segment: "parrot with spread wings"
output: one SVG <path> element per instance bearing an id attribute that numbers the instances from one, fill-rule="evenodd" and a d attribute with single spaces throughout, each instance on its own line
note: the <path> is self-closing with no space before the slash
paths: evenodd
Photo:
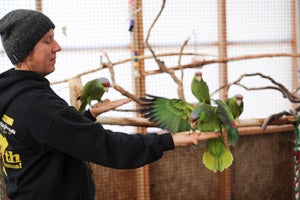
<path id="1" fill-rule="evenodd" d="M 219 116 L 225 129 L 227 133 L 228 138 L 227 136 L 228 144 L 231 146 L 235 146 L 237 142 L 239 137 L 237 128 L 235 124 L 233 115 L 232 115 L 230 107 L 224 103 L 220 100 L 215 100 L 213 101 L 217 104 Z M 202 72 L 198 71 L 199 72 L 195 72 L 191 85 L 191 90 L 194 96 L 198 99 L 199 103 L 203 103 L 211 105 L 211 100 L 209 92 L 209 88 L 206 82 L 204 81 Z M 231 105 L 232 105 L 231 101 L 227 102 Z"/>
<path id="2" fill-rule="evenodd" d="M 141 98 L 142 103 L 141 104 L 143 116 L 151 121 L 161 128 L 169 131 L 174 134 L 174 133 L 183 131 L 196 130 L 204 132 L 212 132 L 213 135 L 216 132 L 222 133 L 222 126 L 223 124 L 220 115 L 223 113 L 218 111 L 218 107 L 204 103 L 200 103 L 195 107 L 185 101 L 178 99 L 170 99 L 148 95 L 148 98 Z M 210 139 L 206 141 L 206 149 L 202 157 L 203 163 L 208 169 L 214 172 L 220 171 L 221 172 L 231 166 L 233 158 L 229 148 L 225 144 L 222 137 Z"/>
<path id="3" fill-rule="evenodd" d="M 225 100 L 227 101 L 225 101 L 228 106 L 229 107 L 232 114 L 234 118 L 234 119 L 238 119 L 238 117 L 242 114 L 244 106 L 243 100 L 243 96 L 241 94 L 237 94 L 232 97 Z"/>
<path id="4" fill-rule="evenodd" d="M 81 104 L 79 111 L 82 112 L 84 111 L 87 105 L 91 105 L 91 101 L 94 100 L 101 101 L 101 98 L 106 91 L 107 93 L 110 86 L 111 85 L 109 80 L 107 78 L 103 77 L 95 79 L 87 82 L 84 86 L 82 91 L 81 96 L 78 97 L 77 100 L 80 100 Z"/>

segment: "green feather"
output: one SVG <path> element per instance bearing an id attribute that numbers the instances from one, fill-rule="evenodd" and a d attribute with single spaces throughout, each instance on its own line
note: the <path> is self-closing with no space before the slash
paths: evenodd
<path id="1" fill-rule="evenodd" d="M 172 133 L 183 131 L 187 131 L 191 129 L 189 122 L 189 117 L 190 113 L 193 108 L 193 106 L 182 100 L 176 99 L 170 99 L 159 97 L 154 97 L 143 100 L 148 102 L 144 106 L 144 110 L 142 112 L 146 118 L 153 122 L 159 127 L 166 130 L 170 131 Z"/>
<path id="2" fill-rule="evenodd" d="M 211 139 L 207 140 L 207 146 L 206 150 L 203 155 L 203 160 L 202 158 L 203 163 L 208 169 L 213 171 L 214 172 L 220 171 L 221 172 L 223 171 L 232 165 L 233 160 L 233 156 L 229 149 L 227 148 L 222 139 L 223 138 L 218 138 L 214 139 Z"/>

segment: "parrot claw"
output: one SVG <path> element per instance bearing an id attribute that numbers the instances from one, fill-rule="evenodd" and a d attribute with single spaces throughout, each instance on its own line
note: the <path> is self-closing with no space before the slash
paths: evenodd
<path id="1" fill-rule="evenodd" d="M 186 132 L 186 135 L 199 134 L 201 134 L 201 131 L 197 130 L 195 131 L 191 130 L 188 132 Z"/>
<path id="2" fill-rule="evenodd" d="M 190 132 L 186 132 L 186 135 L 192 135 L 193 134 L 193 130 L 188 131 Z"/>

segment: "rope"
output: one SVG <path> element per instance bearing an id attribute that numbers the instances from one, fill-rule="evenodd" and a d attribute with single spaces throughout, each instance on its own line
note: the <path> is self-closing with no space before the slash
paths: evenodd
<path id="1" fill-rule="evenodd" d="M 295 200 L 299 200 L 299 169 L 300 157 L 300 153 L 299 148 L 300 150 L 299 143 L 299 129 L 298 127 L 300 123 L 300 118 L 297 114 L 296 117 L 296 123 L 294 125 L 295 139 L 294 156 L 294 164 L 295 162 L 294 171 L 294 184 Z"/>

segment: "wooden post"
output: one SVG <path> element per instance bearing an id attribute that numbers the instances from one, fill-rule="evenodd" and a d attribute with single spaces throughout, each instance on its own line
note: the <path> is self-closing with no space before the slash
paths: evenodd
<path id="1" fill-rule="evenodd" d="M 222 59 L 227 58 L 227 39 L 226 18 L 226 0 L 218 0 L 218 40 L 219 46 L 218 44 L 219 52 L 219 58 Z M 231 198 L 231 173 L 230 168 L 223 171 L 225 172 L 219 173 L 219 180 L 220 200 L 230 200 Z M 219 63 L 219 82 L 220 86 L 227 84 L 228 80 L 227 75 L 227 63 Z M 220 90 L 220 98 L 222 99 L 226 99 L 228 95 L 227 88 L 224 88 L 224 90 Z M 227 135 L 226 133 L 224 140 L 227 141 Z"/>
<path id="2" fill-rule="evenodd" d="M 299 1 L 293 0 L 291 0 L 291 24 L 292 28 L 291 33 L 291 45 L 292 53 L 298 53 L 298 47 L 300 46 L 300 42 L 298 39 L 300 24 L 298 18 L 299 20 L 299 10 L 300 6 Z M 298 65 L 298 59 L 300 59 L 296 57 L 292 57 L 291 79 L 292 91 L 295 91 L 298 87 L 300 82 L 299 77 L 300 68 Z M 295 176 L 294 182 L 295 186 L 298 182 L 299 184 L 299 179 L 296 174 L 300 172 L 299 169 L 300 168 L 296 169 L 296 160 L 295 163 L 292 163 L 292 167 L 295 168 L 294 176 Z M 299 194 L 299 188 L 293 190 L 293 197 L 289 197 L 292 199 L 296 199 Z M 294 108 L 298 107 L 299 104 L 294 103 L 292 106 Z M 295 152 L 291 152 L 292 155 Z"/>
<path id="3" fill-rule="evenodd" d="M 131 25 L 134 24 L 133 30 L 131 28 L 131 50 L 130 48 L 132 59 L 135 56 L 139 56 L 144 55 L 144 43 L 143 32 L 142 7 L 142 0 L 133 0 L 129 2 L 129 10 L 131 18 Z M 149 169 L 149 165 L 136 169 L 136 173 L 137 195 L 137 199 L 142 200 L 151 200 L 150 193 L 150 188 Z M 141 97 L 145 95 L 145 87 L 144 64 L 144 60 L 135 59 L 132 61 L 133 69 L 133 75 L 134 79 L 133 88 L 135 95 Z M 142 133 L 146 133 L 147 129 L 144 127 L 137 127 L 135 132 Z M 137 112 L 137 117 L 141 116 Z M 138 13 L 136 11 L 139 9 Z"/>
<path id="4" fill-rule="evenodd" d="M 36 8 L 37 11 L 42 12 L 42 0 L 35 0 L 35 4 Z"/>
<path id="5" fill-rule="evenodd" d="M 300 6 L 300 5 L 299 1 L 293 0 L 291 2 L 291 23 L 292 27 L 291 40 L 292 53 L 298 54 L 298 47 L 300 46 L 300 42 L 298 39 L 297 35 L 299 34 L 300 26 L 300 20 L 298 20 L 300 16 L 299 12 Z M 292 85 L 292 91 L 294 91 L 298 88 L 300 81 L 300 80 L 298 80 L 300 72 L 300 68 L 298 65 L 298 57 L 292 57 L 292 67 L 291 71 Z M 293 108 L 295 108 L 300 104 L 293 104 Z"/>
<path id="6" fill-rule="evenodd" d="M 83 89 L 81 78 L 73 78 L 68 81 L 69 83 L 69 90 L 70 104 L 76 108 L 77 110 L 80 107 L 81 103 L 76 99 L 81 95 L 82 87 Z"/>

